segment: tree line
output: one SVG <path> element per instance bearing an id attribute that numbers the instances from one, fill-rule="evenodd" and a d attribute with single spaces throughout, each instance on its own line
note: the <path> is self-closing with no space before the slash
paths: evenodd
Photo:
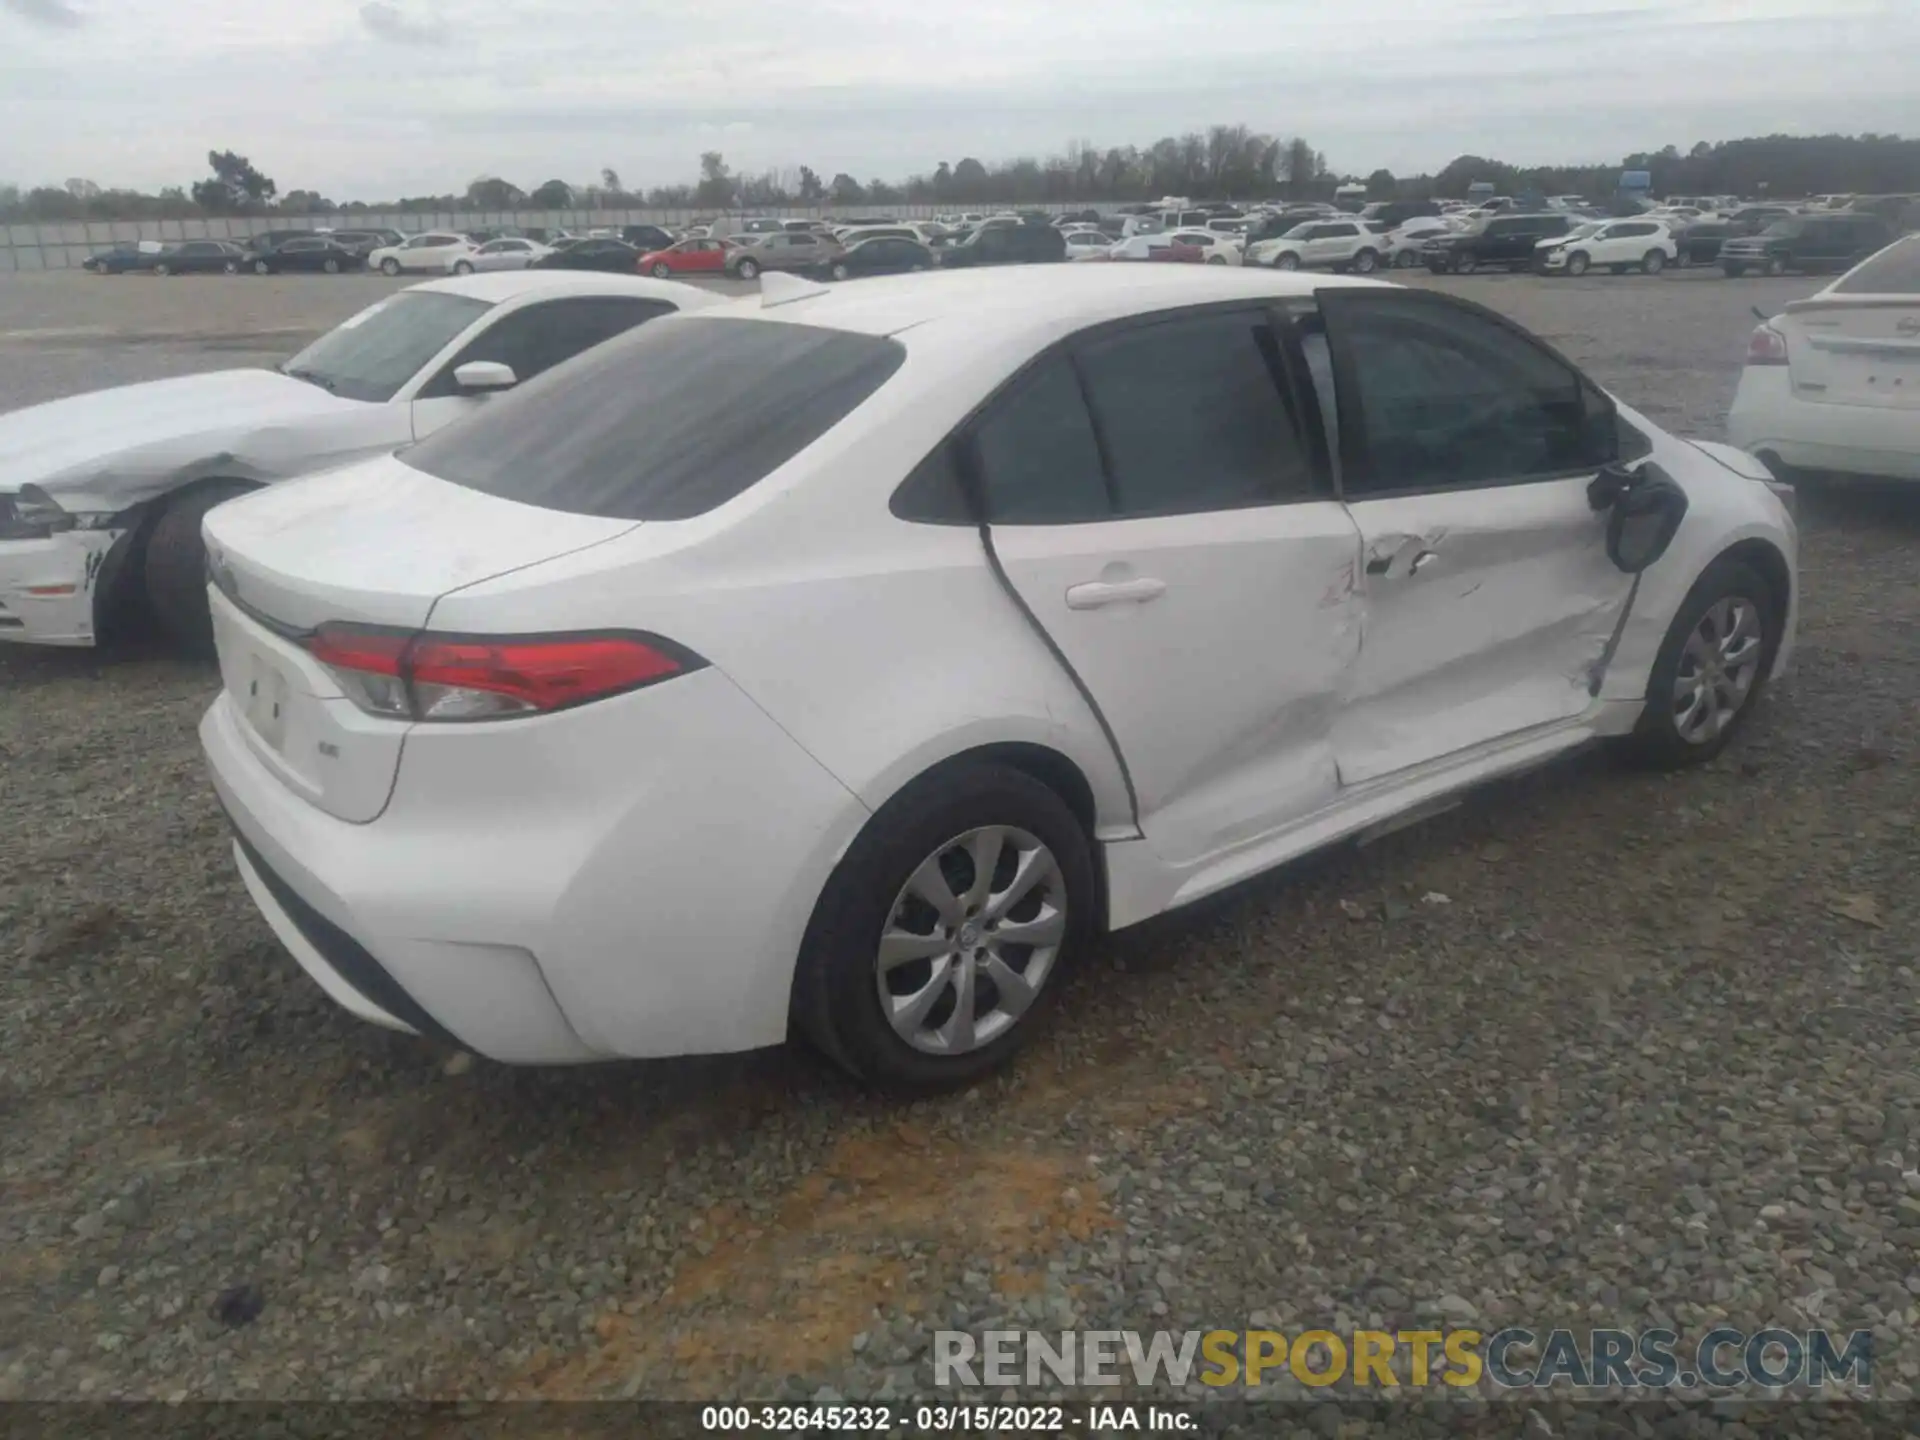
<path id="1" fill-rule="evenodd" d="M 957 206 L 1129 201 L 1179 195 L 1197 199 L 1325 199 L 1343 178 L 1361 180 L 1372 198 L 1462 198 L 1471 184 L 1484 180 L 1503 193 L 1581 194 L 1597 200 L 1613 193 L 1622 170 L 1649 170 L 1654 193 L 1796 196 L 1837 192 L 1878 194 L 1920 192 L 1920 141 L 1881 134 L 1755 137 L 1626 155 L 1618 163 L 1527 167 L 1475 155 L 1460 155 L 1436 173 L 1401 177 L 1381 168 L 1364 177 L 1341 177 L 1306 139 L 1262 134 L 1238 123 L 1162 138 L 1149 146 L 1098 147 L 1078 140 L 1054 156 L 987 162 L 967 156 L 897 182 L 838 173 L 826 179 L 809 166 L 736 173 L 717 150 L 702 153 L 696 183 L 629 188 L 612 167 L 579 184 L 554 177 L 526 189 L 496 175 L 477 176 L 462 192 L 345 203 L 306 188 L 280 192 L 276 182 L 235 151 L 209 152 L 209 177 L 152 194 L 103 187 L 85 178 L 29 189 L 0 184 L 0 220 L 20 222 L 234 215 L 664 208 L 874 207 L 905 203 Z"/>

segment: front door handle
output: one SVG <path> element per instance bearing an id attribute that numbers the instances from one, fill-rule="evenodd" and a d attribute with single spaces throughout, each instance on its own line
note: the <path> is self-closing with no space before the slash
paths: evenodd
<path id="1" fill-rule="evenodd" d="M 1070 609 L 1085 610 L 1123 603 L 1144 603 L 1159 598 L 1167 589 L 1165 582 L 1154 578 L 1139 578 L 1133 580 L 1117 582 L 1086 582 L 1069 587 L 1066 592 L 1066 602 Z"/>

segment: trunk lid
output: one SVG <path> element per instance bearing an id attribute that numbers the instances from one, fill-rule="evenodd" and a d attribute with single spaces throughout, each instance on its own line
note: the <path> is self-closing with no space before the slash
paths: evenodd
<path id="1" fill-rule="evenodd" d="M 466 586 L 613 539 L 634 529 L 637 522 L 565 514 L 490 496 L 426 475 L 389 456 L 333 472 L 276 486 L 212 510 L 205 523 L 215 636 L 223 688 L 243 734 L 263 763 L 296 793 L 344 821 L 371 822 L 386 807 L 410 722 L 363 712 L 305 647 L 302 638 L 327 621 L 422 629 L 442 596 Z"/>
<path id="2" fill-rule="evenodd" d="M 1920 411 L 1920 296 L 1902 297 L 1825 295 L 1789 304 L 1774 324 L 1786 335 L 1792 385 L 1797 398 L 1813 403 Z"/>

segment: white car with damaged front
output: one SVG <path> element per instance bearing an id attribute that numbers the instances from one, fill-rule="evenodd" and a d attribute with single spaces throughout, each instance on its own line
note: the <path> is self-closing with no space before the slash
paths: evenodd
<path id="1" fill-rule="evenodd" d="M 841 288 L 770 276 L 763 295 L 651 324 L 410 449 L 220 508 L 206 522 L 223 685 L 200 730 L 247 889 L 296 961 L 352 1012 L 508 1062 L 554 1062 L 751 1049 L 798 1031 L 861 1077 L 908 1090 L 962 1083 L 1000 1064 L 1035 1031 L 1087 939 L 1194 901 L 1333 841 L 1390 827 L 1470 786 L 1610 737 L 1667 766 L 1711 759 L 1787 662 L 1794 632 L 1796 531 L 1763 466 L 1734 450 L 1682 442 L 1611 399 L 1558 353 L 1492 312 L 1442 294 L 1236 267 L 1038 266 L 869 280 Z"/>
<path id="2" fill-rule="evenodd" d="M 89 647 L 118 625 L 154 620 L 181 649 L 210 649 L 200 525 L 207 510 L 246 491 L 413 442 L 478 409 L 487 397 L 647 318 L 715 303 L 717 297 L 694 287 L 635 277 L 535 270 L 414 285 L 365 308 L 278 368 L 219 371 L 98 391 L 0 414 L 0 641 Z"/>
<path id="3" fill-rule="evenodd" d="M 1658 218 L 1639 217 L 1581 224 L 1564 236 L 1545 238 L 1535 246 L 1535 266 L 1546 273 L 1578 277 L 1597 267 L 1619 275 L 1631 269 L 1654 275 L 1679 258 L 1679 247 L 1669 223 Z"/>

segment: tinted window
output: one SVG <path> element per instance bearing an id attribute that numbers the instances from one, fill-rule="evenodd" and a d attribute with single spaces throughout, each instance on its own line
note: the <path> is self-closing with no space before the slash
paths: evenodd
<path id="1" fill-rule="evenodd" d="M 1341 327 L 1355 373 L 1359 406 L 1347 405 L 1350 423 L 1357 422 L 1362 457 L 1345 478 L 1350 492 L 1440 489 L 1563 473 L 1580 468 L 1591 455 L 1580 385 L 1574 373 L 1545 350 L 1490 319 L 1449 306 L 1396 299 L 1393 303 L 1342 302 Z"/>
<path id="2" fill-rule="evenodd" d="M 1920 295 L 1920 237 L 1910 237 L 1889 247 L 1862 264 L 1833 287 L 1836 292 L 1861 294 Z"/>
<path id="3" fill-rule="evenodd" d="M 1655 233 L 1656 228 L 1653 224 L 1639 223 L 1631 223 L 1617 227 L 1608 233 L 1608 238 L 1629 238 L 1647 236 Z"/>
<path id="4" fill-rule="evenodd" d="M 1505 220 L 1496 220 L 1486 223 L 1485 232 L 1488 236 L 1502 236 L 1516 233 L 1521 228 L 1519 221 Z"/>
<path id="5" fill-rule="evenodd" d="M 623 297 L 575 297 L 526 306 L 507 315 L 467 345 L 421 392 L 421 399 L 460 394 L 453 371 L 471 361 L 496 361 L 509 365 L 523 382 L 566 360 L 649 319 L 674 312 L 667 302 Z"/>
<path id="6" fill-rule="evenodd" d="M 904 350 L 892 340 L 797 324 L 672 316 L 644 326 L 581 358 L 579 364 L 496 398 L 460 425 L 445 428 L 402 454 L 417 469 L 480 491 L 566 512 L 636 520 L 673 520 L 702 514 L 742 493 L 825 434 L 874 393 L 904 360 Z"/>
<path id="7" fill-rule="evenodd" d="M 1111 507 L 1094 432 L 1072 366 L 1062 357 L 1053 357 L 1034 369 L 975 426 L 972 437 L 990 517 L 998 523 L 1062 523 L 1110 518 Z"/>
<path id="8" fill-rule="evenodd" d="M 1353 224 L 1335 224 L 1322 228 L 1321 235 L 1326 238 L 1335 238 L 1352 237 L 1359 232 Z"/>
<path id="9" fill-rule="evenodd" d="M 389 399 L 445 346 L 490 308 L 487 303 L 463 296 L 435 292 L 403 291 L 360 312 L 289 360 L 283 368 L 289 373 L 303 372 L 344 398 L 383 403 Z"/>
<path id="10" fill-rule="evenodd" d="M 1226 508 L 1311 493 L 1312 474 L 1281 399 L 1283 379 L 1272 331 L 1262 311 L 1191 317 L 1125 330 L 1082 347 L 1077 355 L 1112 470 L 1118 510 L 1125 515 L 1178 513 Z"/>

